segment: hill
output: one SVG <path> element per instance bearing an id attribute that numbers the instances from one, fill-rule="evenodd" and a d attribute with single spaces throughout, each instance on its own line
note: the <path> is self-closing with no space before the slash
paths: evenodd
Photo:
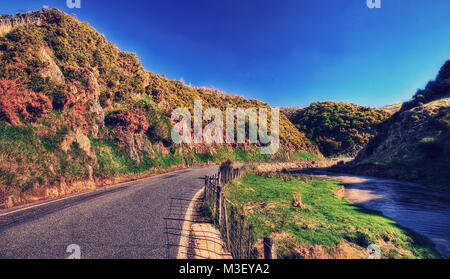
<path id="1" fill-rule="evenodd" d="M 280 107 L 280 112 L 290 119 L 297 113 L 298 113 L 299 110 L 304 109 L 301 107 L 282 107 L 281 109 Z"/>
<path id="2" fill-rule="evenodd" d="M 388 105 L 378 108 L 380 109 L 388 111 L 391 114 L 393 114 L 400 110 L 402 106 L 402 103 L 398 103 L 394 104 Z"/>
<path id="3" fill-rule="evenodd" d="M 363 151 L 359 153 L 355 160 L 345 166 L 346 170 L 358 173 L 396 178 L 418 182 L 450 189 L 450 68 L 450 61 L 447 61 L 441 69 L 436 79 L 429 82 L 425 89 L 419 90 L 410 101 L 404 103 L 399 111 L 381 126 L 379 134 L 369 142 Z"/>
<path id="4" fill-rule="evenodd" d="M 93 28 L 56 9 L 46 9 L 14 16 L 6 15 L 0 16 L 0 199 L 6 199 L 8 204 L 16 204 L 31 200 L 78 191 L 77 187 L 84 188 L 112 182 L 111 177 L 129 177 L 163 170 L 173 166 L 185 166 L 228 159 L 244 161 L 251 160 L 265 160 L 320 155 L 318 149 L 282 115 L 280 121 L 280 139 L 282 147 L 274 156 L 259 155 L 259 148 L 245 144 L 207 146 L 203 144 L 179 145 L 173 144 L 169 135 L 172 123 L 169 119 L 172 110 L 177 107 L 192 108 L 194 100 L 202 99 L 204 109 L 213 106 L 223 109 L 227 107 L 270 107 L 266 103 L 226 94 L 217 90 L 192 87 L 145 70 L 135 54 L 121 51 Z"/>
<path id="5" fill-rule="evenodd" d="M 321 152 L 326 156 L 355 156 L 376 133 L 378 125 L 390 117 L 390 114 L 384 110 L 367 107 L 341 102 L 335 102 L 329 101 L 314 103 L 303 109 L 298 110 L 294 113 L 288 114 L 291 121 L 300 131 L 304 132 L 309 139 L 318 146 Z"/>

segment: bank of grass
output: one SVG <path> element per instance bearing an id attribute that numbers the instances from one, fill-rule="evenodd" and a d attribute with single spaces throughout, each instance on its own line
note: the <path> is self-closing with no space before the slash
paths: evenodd
<path id="1" fill-rule="evenodd" d="M 60 114 L 54 112 L 37 125 L 12 126 L 0 122 L 0 191 L 5 192 L 7 196 L 21 197 L 33 190 L 41 190 L 54 185 L 59 185 L 62 177 L 67 184 L 89 179 L 91 170 L 93 178 L 100 183 L 105 179 L 117 177 L 134 178 L 164 172 L 172 169 L 209 164 L 219 164 L 227 160 L 238 162 L 267 162 L 288 159 L 288 154 L 281 150 L 277 157 L 261 154 L 259 147 L 251 146 L 246 152 L 238 148 L 229 149 L 224 146 L 211 148 L 205 153 L 197 153 L 194 149 L 184 148 L 180 154 L 176 145 L 168 145 L 164 154 L 160 153 L 152 146 L 153 150 L 140 151 L 139 162 L 131 159 L 125 147 L 120 145 L 117 141 L 106 137 L 97 139 L 90 138 L 91 148 L 96 158 L 89 157 L 75 141 L 68 151 L 62 151 L 60 144 L 69 131 L 67 127 L 62 123 Z M 305 153 L 298 153 L 298 158 L 315 158 L 314 154 Z"/>
<path id="2" fill-rule="evenodd" d="M 94 160 L 87 155 L 76 143 L 72 144 L 70 148 L 67 152 L 62 151 L 58 144 L 57 144 L 66 133 L 63 129 L 57 130 L 54 136 L 38 136 L 34 127 L 30 126 L 10 126 L 0 122 L 0 190 L 8 190 L 8 193 L 17 195 L 31 189 L 44 185 L 49 185 L 57 181 L 61 177 L 65 177 L 67 181 L 81 179 L 86 179 L 88 176 L 87 164 L 94 164 Z"/>
<path id="3" fill-rule="evenodd" d="M 363 255 L 370 244 L 378 244 L 381 248 L 382 258 L 433 258 L 440 257 L 431 241 L 407 229 L 401 227 L 392 220 L 376 212 L 354 205 L 339 196 L 339 192 L 343 190 L 340 182 L 313 179 L 299 176 L 277 175 L 270 177 L 249 173 L 227 186 L 225 193 L 229 200 L 239 207 L 247 217 L 248 221 L 254 225 L 255 238 L 259 239 L 270 236 L 279 235 L 284 236 L 284 241 L 280 241 L 278 251 L 282 257 L 291 258 L 305 257 L 300 251 L 314 247 L 320 247 L 321 251 L 331 257 L 338 251 L 340 246 L 345 243 L 350 245 L 356 254 Z"/>
<path id="4" fill-rule="evenodd" d="M 233 162 L 266 162 L 283 161 L 288 160 L 288 154 L 282 150 L 280 153 L 280 158 L 274 158 L 274 156 L 262 154 L 260 152 L 260 148 L 256 147 L 251 147 L 246 151 L 236 148 L 230 150 L 225 147 L 214 148 L 214 152 L 198 153 L 193 150 L 185 151 L 183 155 L 177 153 L 168 146 L 168 154 L 160 154 L 155 150 L 152 152 L 141 151 L 141 161 L 138 162 L 131 159 L 124 148 L 119 146 L 116 141 L 109 139 L 91 139 L 92 145 L 96 153 L 99 165 L 94 171 L 94 175 L 98 177 L 105 177 L 117 174 L 136 174 L 149 172 L 151 169 L 155 172 L 163 171 L 176 166 L 189 167 L 198 165 L 219 163 L 229 160 Z M 296 151 L 293 155 L 291 159 L 298 160 L 319 160 L 323 158 L 308 152 L 300 152 Z"/>

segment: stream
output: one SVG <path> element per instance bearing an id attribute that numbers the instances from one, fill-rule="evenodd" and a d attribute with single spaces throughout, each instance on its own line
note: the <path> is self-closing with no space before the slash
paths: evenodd
<path id="1" fill-rule="evenodd" d="M 345 189 L 345 197 L 351 202 L 362 206 L 369 209 L 380 211 L 386 216 L 392 219 L 402 226 L 406 227 L 426 236 L 434 242 L 438 251 L 447 258 L 450 258 L 450 193 L 434 190 L 421 185 L 393 180 L 343 174 L 320 171 L 301 171 L 320 178 L 339 180 L 346 184 Z"/>

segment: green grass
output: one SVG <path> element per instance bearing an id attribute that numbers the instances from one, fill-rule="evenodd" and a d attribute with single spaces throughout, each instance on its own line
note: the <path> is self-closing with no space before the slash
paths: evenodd
<path id="1" fill-rule="evenodd" d="M 306 160 L 304 159 L 317 160 L 321 158 L 317 155 L 313 154 L 309 152 L 303 152 L 295 151 L 293 154 L 293 158 L 297 160 Z"/>
<path id="2" fill-rule="evenodd" d="M 241 208 L 254 227 L 257 240 L 275 233 L 287 233 L 295 239 L 296 245 L 312 246 L 319 245 L 331 251 L 345 240 L 366 249 L 367 246 L 380 240 L 391 243 L 397 248 L 411 251 L 413 255 L 401 254 L 395 248 L 382 252 L 385 257 L 399 257 L 432 258 L 439 256 L 431 242 L 427 239 L 407 229 L 401 227 L 392 220 L 378 213 L 352 204 L 346 200 L 337 198 L 334 193 L 340 190 L 342 186 L 340 182 L 320 180 L 303 177 L 265 177 L 250 173 L 240 179 L 227 186 L 225 192 L 229 200 Z M 300 197 L 304 206 L 295 208 L 292 204 L 294 196 Z M 290 248 L 280 245 L 280 251 L 287 257 L 292 257 Z"/>
<path id="3" fill-rule="evenodd" d="M 140 162 L 136 162 L 129 157 L 124 147 L 119 146 L 117 141 L 110 139 L 91 139 L 91 143 L 95 151 L 100 166 L 94 170 L 94 175 L 100 177 L 104 177 L 117 174 L 137 174 L 152 171 L 157 172 L 161 170 L 166 170 L 171 167 L 184 165 L 189 167 L 197 164 L 214 163 L 219 163 L 229 159 L 237 162 L 256 161 L 265 162 L 271 160 L 270 156 L 259 154 L 259 148 L 254 148 L 247 152 L 237 149 L 231 151 L 224 147 L 220 148 L 212 153 L 206 153 L 200 154 L 192 150 L 183 155 L 176 153 L 169 147 L 169 154 L 164 155 L 160 154 L 155 151 L 153 155 L 145 151 L 141 151 Z"/>
<path id="4" fill-rule="evenodd" d="M 60 177 L 64 177 L 69 181 L 73 179 L 83 179 L 89 175 L 85 164 L 94 164 L 93 160 L 74 143 L 66 153 L 59 148 L 59 143 L 68 131 L 64 128 L 59 129 L 54 136 L 37 136 L 35 127 L 29 126 L 10 126 L 0 122 L 0 166 L 0 184 L 3 184 L 13 192 L 25 192 L 34 187 L 46 186 L 57 181 Z"/>

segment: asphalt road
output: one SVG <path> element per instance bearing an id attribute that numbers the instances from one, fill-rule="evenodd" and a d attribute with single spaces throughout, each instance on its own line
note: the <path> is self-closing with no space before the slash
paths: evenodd
<path id="1" fill-rule="evenodd" d="M 215 166 L 182 170 L 145 179 L 126 183 L 90 192 L 80 195 L 48 203 L 11 213 L 0 212 L 0 258 L 50 258 L 63 259 L 76 254 L 77 250 L 67 251 L 68 246 L 74 244 L 80 248 L 81 258 L 140 258 L 153 259 L 172 257 L 177 253 L 168 251 L 168 243 L 177 244 L 179 239 L 179 235 L 171 235 L 170 242 L 166 233 L 167 221 L 164 217 L 172 216 L 182 216 L 187 207 L 189 201 L 204 184 L 202 178 L 206 175 L 211 175 L 219 169 Z M 170 226 L 181 227 L 181 221 Z M 174 208 L 176 213 L 171 212 Z"/>

